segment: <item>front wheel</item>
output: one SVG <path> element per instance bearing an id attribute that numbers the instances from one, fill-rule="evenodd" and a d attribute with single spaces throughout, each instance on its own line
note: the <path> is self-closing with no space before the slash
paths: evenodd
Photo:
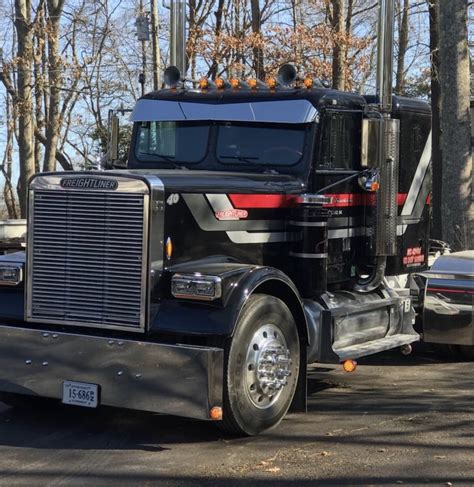
<path id="1" fill-rule="evenodd" d="M 266 295 L 252 295 L 244 306 L 226 356 L 226 361 L 223 421 L 219 424 L 225 431 L 235 434 L 255 435 L 278 424 L 289 409 L 296 389 L 300 365 L 300 346 L 297 328 L 293 316 L 284 302 L 277 298 Z"/>

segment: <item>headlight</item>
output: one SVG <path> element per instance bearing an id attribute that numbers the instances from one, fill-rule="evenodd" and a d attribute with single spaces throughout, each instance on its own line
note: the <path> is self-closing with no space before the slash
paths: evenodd
<path id="1" fill-rule="evenodd" d="M 206 276 L 197 273 L 193 275 L 176 274 L 172 277 L 171 284 L 171 292 L 173 296 L 177 298 L 203 300 L 210 301 L 220 298 L 222 294 L 222 285 L 221 278 L 216 276 Z"/>
<path id="2" fill-rule="evenodd" d="M 0 286 L 17 286 L 22 282 L 23 278 L 23 272 L 21 264 L 0 264 Z"/>

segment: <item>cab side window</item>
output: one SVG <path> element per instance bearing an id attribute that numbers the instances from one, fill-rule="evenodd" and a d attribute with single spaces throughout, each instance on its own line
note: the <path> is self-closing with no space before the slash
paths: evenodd
<path id="1" fill-rule="evenodd" d="M 322 169 L 358 170 L 360 165 L 360 152 L 362 112 L 327 110 L 322 120 L 319 155 L 317 166 Z"/>

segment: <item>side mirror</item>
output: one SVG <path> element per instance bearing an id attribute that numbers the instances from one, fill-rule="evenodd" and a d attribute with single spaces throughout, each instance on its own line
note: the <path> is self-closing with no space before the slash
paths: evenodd
<path id="1" fill-rule="evenodd" d="M 118 168 L 127 168 L 127 162 L 120 159 L 120 153 L 119 147 L 120 135 L 120 125 L 119 116 L 112 110 L 109 111 L 108 127 L 107 152 L 105 156 L 105 162 L 104 167 L 105 169 Z"/>
<path id="2" fill-rule="evenodd" d="M 111 161 L 115 161 L 118 159 L 119 149 L 118 145 L 119 143 L 119 136 L 120 126 L 119 117 L 115 114 L 113 114 L 110 119 L 110 130 L 108 154 Z"/>

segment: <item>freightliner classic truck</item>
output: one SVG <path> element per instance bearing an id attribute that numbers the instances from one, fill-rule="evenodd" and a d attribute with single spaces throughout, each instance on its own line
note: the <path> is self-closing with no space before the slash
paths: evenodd
<path id="1" fill-rule="evenodd" d="M 188 87 L 175 68 L 167 70 L 168 88 L 141 97 L 132 113 L 133 135 L 126 169 L 119 170 L 38 174 L 30 181 L 27 250 L 0 257 L 0 392 L 4 402 L 30 401 L 32 396 L 42 396 L 88 407 L 107 405 L 216 421 L 229 432 L 252 435 L 278 424 L 288 410 L 306 409 L 306 366 L 313 362 L 342 363 L 384 350 L 406 346 L 419 338 L 413 329 L 414 311 L 401 276 L 426 269 L 428 254 L 430 171 L 430 107 L 424 102 L 395 96 L 382 111 L 379 99 L 328 89 L 310 78 L 298 79 L 293 68 L 287 65 L 267 85 L 255 80 L 202 80 L 197 88 Z"/>

